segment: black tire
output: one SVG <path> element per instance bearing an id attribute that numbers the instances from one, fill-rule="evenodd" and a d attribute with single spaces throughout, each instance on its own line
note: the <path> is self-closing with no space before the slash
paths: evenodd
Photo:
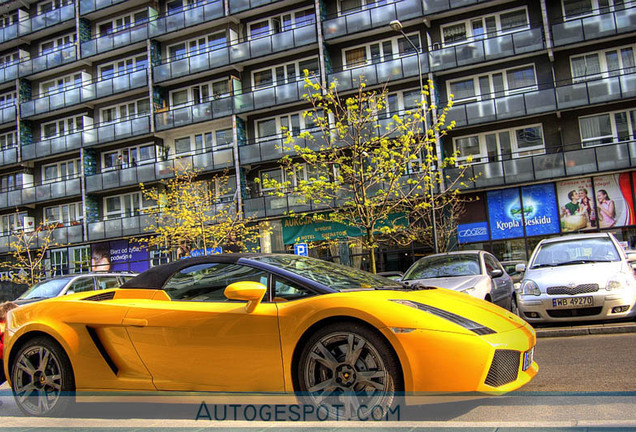
<path id="1" fill-rule="evenodd" d="M 338 420 L 346 419 L 359 420 L 373 419 L 380 420 L 397 401 L 398 394 L 403 391 L 403 383 L 398 360 L 388 342 L 373 330 L 359 323 L 334 323 L 320 329 L 311 335 L 305 344 L 300 355 L 296 372 L 298 389 L 301 393 L 303 401 L 323 410 L 323 418 L 327 413 L 330 418 Z M 317 408 L 316 415 L 320 421 L 321 413 Z"/>
<path id="2" fill-rule="evenodd" d="M 30 416 L 40 416 L 44 417 L 60 415 L 69 409 L 74 402 L 74 393 L 75 387 L 73 370 L 67 355 L 57 342 L 45 336 L 39 336 L 27 341 L 19 350 L 11 367 L 12 387 L 15 400 L 21 411 Z"/>
<path id="3" fill-rule="evenodd" d="M 513 295 L 511 299 L 511 302 L 510 309 L 512 313 L 518 316 L 520 316 L 520 312 L 519 310 L 517 301 L 516 296 Z"/>

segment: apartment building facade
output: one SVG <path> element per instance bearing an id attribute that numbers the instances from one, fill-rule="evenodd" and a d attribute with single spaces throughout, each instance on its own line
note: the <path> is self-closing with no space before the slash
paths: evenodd
<path id="1" fill-rule="evenodd" d="M 472 0 L 277 0 L 158 0 L 51 0 L 0 3 L 0 261 L 8 261 L 13 230 L 53 224 L 55 240 L 65 246 L 52 249 L 46 263 L 57 273 L 89 270 L 92 251 L 106 245 L 115 270 L 142 270 L 166 260 L 165 254 L 135 243 L 132 238 L 148 235 L 143 209 L 154 204 L 144 200 L 139 183 L 151 185 L 173 175 L 174 169 L 187 166 L 199 169 L 204 180 L 229 172 L 229 189 L 216 205 L 237 205 L 272 228 L 261 240 L 261 251 L 292 251 L 294 242 L 321 241 L 328 227 L 292 221 L 287 212 L 321 211 L 319 207 L 300 205 L 295 196 L 271 196 L 255 179 L 282 175 L 277 162 L 282 155 L 283 130 L 318 132 L 302 114 L 305 109 L 303 72 L 306 68 L 325 84 L 336 81 L 340 92 L 356 89 L 362 76 L 369 87 L 387 85 L 389 93 L 388 113 L 398 113 L 413 106 L 414 95 L 419 96 L 418 61 L 425 79 L 435 82 L 434 102 L 441 107 L 453 94 L 454 106 L 449 116 L 458 126 L 439 142 L 442 155 L 458 150 L 462 159 L 472 156 L 466 195 L 480 198 L 470 203 L 458 229 L 459 248 L 489 248 L 501 259 L 526 259 L 538 239 L 571 231 L 609 229 L 630 246 L 636 241 L 632 168 L 636 167 L 636 3 L 629 0 L 486 1 Z M 388 248 L 379 253 L 383 269 L 403 269 L 427 249 L 414 246 L 407 249 Z M 341 247 L 314 253 L 364 267 L 364 252 Z M 401 22 L 408 41 L 388 24 L 395 19 Z M 221 188 L 210 179 L 210 188 Z"/>

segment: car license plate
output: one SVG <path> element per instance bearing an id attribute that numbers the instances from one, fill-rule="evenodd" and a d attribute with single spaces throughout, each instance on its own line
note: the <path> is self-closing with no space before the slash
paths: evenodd
<path id="1" fill-rule="evenodd" d="M 534 347 L 528 351 L 524 352 L 523 359 L 523 371 L 527 370 L 532 365 L 533 361 L 534 351 Z"/>
<path id="2" fill-rule="evenodd" d="M 579 297 L 557 298 L 553 299 L 553 308 L 574 308 L 587 306 L 591 306 L 594 304 L 592 296 L 585 296 L 583 297 Z"/>

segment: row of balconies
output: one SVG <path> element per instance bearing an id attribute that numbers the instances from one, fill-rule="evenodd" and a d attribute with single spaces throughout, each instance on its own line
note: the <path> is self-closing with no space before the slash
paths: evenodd
<path id="1" fill-rule="evenodd" d="M 75 19 L 75 7 L 73 3 L 56 9 L 30 17 L 25 17 L 20 19 L 15 23 L 0 29 L 0 44 L 44 29 L 53 27 L 64 22 Z"/>

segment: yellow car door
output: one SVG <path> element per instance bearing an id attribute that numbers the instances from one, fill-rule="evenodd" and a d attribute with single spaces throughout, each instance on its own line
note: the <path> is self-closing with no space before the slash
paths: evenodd
<path id="1" fill-rule="evenodd" d="M 153 382 L 158 390 L 239 391 L 284 391 L 283 371 L 276 304 L 264 301 L 254 311 L 246 312 L 246 303 L 227 300 L 223 294 L 224 289 L 235 281 L 253 281 L 268 284 L 269 274 L 265 271 L 238 264 L 218 263 L 206 263 L 188 267 L 178 272 L 167 281 L 164 290 L 171 300 L 145 300 L 132 305 L 123 322 L 134 345 L 153 378 Z"/>

